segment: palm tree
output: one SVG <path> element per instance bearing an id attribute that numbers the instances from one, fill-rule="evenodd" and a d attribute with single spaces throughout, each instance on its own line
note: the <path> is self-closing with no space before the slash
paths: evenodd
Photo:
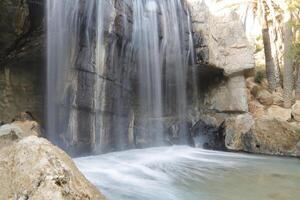
<path id="1" fill-rule="evenodd" d="M 254 18 L 259 21 L 262 27 L 262 36 L 264 47 L 265 60 L 266 74 L 270 90 L 272 91 L 281 85 L 280 75 L 280 71 L 278 55 L 280 53 L 276 52 L 280 48 L 277 48 L 272 39 L 277 37 L 275 36 L 271 37 L 270 24 L 275 25 L 273 24 L 278 24 L 278 12 L 281 11 L 280 7 L 272 0 L 241 0 L 231 4 L 229 2 L 229 7 L 238 9 L 242 7 L 244 8 L 243 20 L 246 24 L 247 18 L 251 15 L 247 12 L 252 12 Z M 276 31 L 275 27 L 273 32 L 277 32 Z M 247 6 L 240 6 L 245 5 Z M 279 35 L 281 34 L 276 34 Z"/>
<path id="2" fill-rule="evenodd" d="M 288 10 L 285 15 L 284 34 L 284 62 L 283 81 L 283 91 L 284 107 L 289 108 L 292 106 L 294 84 L 294 80 L 293 71 L 294 71 L 293 66 L 293 60 L 289 53 L 288 53 L 292 46 L 293 38 L 293 33 L 289 23 L 291 22 L 291 16 Z"/>
<path id="3" fill-rule="evenodd" d="M 271 0 L 252 0 L 252 9 L 254 16 L 260 20 L 262 25 L 262 37 L 264 46 L 265 62 L 267 79 L 269 84 L 269 89 L 272 91 L 276 89 L 278 87 L 280 87 L 280 71 L 279 62 L 276 60 L 279 58 L 272 56 L 276 54 L 276 53 L 272 52 L 277 50 L 273 48 L 272 49 L 270 33 L 270 28 L 269 24 L 271 21 L 273 25 L 277 22 L 278 18 L 277 19 L 276 11 L 278 11 L 278 5 L 276 4 Z"/>
<path id="4" fill-rule="evenodd" d="M 288 8 L 291 14 L 291 21 L 290 26 L 292 27 L 293 31 L 293 41 L 292 46 L 290 49 L 289 54 L 290 56 L 294 61 L 296 68 L 295 95 L 296 100 L 300 100 L 300 0 L 287 0 L 288 6 Z"/>

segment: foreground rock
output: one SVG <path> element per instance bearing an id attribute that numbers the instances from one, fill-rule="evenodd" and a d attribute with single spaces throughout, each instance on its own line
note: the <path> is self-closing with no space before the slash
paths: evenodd
<path id="1" fill-rule="evenodd" d="M 105 199 L 100 193 L 79 171 L 71 159 L 61 150 L 53 145 L 45 139 L 39 138 L 35 136 L 29 136 L 10 146 L 5 148 L 2 148 L 0 154 L 0 174 L 1 178 L 0 185 L 0 199 L 15 199 L 46 200 L 48 199 L 63 200 L 71 199 L 78 200 Z"/>
<path id="2" fill-rule="evenodd" d="M 225 144 L 228 149 L 238 151 L 243 151 L 247 152 L 265 154 L 287 156 L 300 156 L 300 148 L 298 147 L 300 139 L 300 126 L 296 124 L 274 118 L 269 117 L 265 117 L 254 119 L 248 114 L 244 114 L 246 115 L 241 115 L 234 119 L 229 119 L 226 121 Z"/>
<path id="3" fill-rule="evenodd" d="M 0 149 L 11 145 L 16 142 L 17 142 L 22 139 L 29 136 L 40 136 L 41 132 L 39 124 L 34 121 L 26 120 L 24 121 L 16 121 L 10 124 L 7 124 L 0 127 Z"/>
<path id="4" fill-rule="evenodd" d="M 27 199 L 34 200 L 46 200 L 50 199 L 61 200 L 92 200 L 105 199 L 100 193 L 78 170 L 72 160 L 68 155 L 45 139 L 37 137 L 41 134 L 38 123 L 25 119 L 22 121 L 16 121 L 10 124 L 7 124 L 0 127 L 0 175 L 1 179 L 0 184 L 0 199 L 13 200 L 23 200 Z"/>

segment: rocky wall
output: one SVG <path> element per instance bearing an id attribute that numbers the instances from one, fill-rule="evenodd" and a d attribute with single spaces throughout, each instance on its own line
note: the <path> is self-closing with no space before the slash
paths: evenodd
<path id="1" fill-rule="evenodd" d="M 0 2 L 0 73 L 0 121 L 8 122 L 18 113 L 24 111 L 30 111 L 41 122 L 43 118 L 43 93 L 45 61 L 44 57 L 45 51 L 44 52 L 45 43 L 43 37 L 43 13 L 44 7 L 43 0 L 32 1 L 20 0 L 5 0 Z"/>

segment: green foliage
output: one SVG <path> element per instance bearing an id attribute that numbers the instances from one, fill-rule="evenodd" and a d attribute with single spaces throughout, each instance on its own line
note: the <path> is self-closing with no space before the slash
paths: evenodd
<path id="1" fill-rule="evenodd" d="M 300 56 L 300 0 L 287 0 L 289 10 L 290 10 L 292 17 L 292 21 L 291 19 L 290 25 L 293 30 L 295 37 L 294 36 L 294 41 L 288 52 L 291 57 L 291 59 L 298 60 L 299 60 Z"/>
<path id="2" fill-rule="evenodd" d="M 257 71 L 255 75 L 255 82 L 260 84 L 262 82 L 265 77 L 265 71 Z"/>
<path id="3" fill-rule="evenodd" d="M 262 40 L 262 36 L 258 36 L 256 39 L 255 44 L 255 53 L 257 53 L 263 50 L 264 48 L 263 41 Z"/>

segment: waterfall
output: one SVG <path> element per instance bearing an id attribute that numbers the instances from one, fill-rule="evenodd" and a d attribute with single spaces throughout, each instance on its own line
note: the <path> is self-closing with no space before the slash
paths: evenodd
<path id="1" fill-rule="evenodd" d="M 154 0 L 47 0 L 47 124 L 46 131 L 49 138 L 74 154 L 85 152 L 101 152 L 127 149 L 142 146 L 160 146 L 165 144 L 166 131 L 171 127 L 165 122 L 172 118 L 178 124 L 176 133 L 179 139 L 179 143 L 186 143 L 188 128 L 186 124 L 188 108 L 187 79 L 188 66 L 192 64 L 194 59 L 192 34 L 188 10 L 183 0 L 171 0 L 165 1 Z"/>

